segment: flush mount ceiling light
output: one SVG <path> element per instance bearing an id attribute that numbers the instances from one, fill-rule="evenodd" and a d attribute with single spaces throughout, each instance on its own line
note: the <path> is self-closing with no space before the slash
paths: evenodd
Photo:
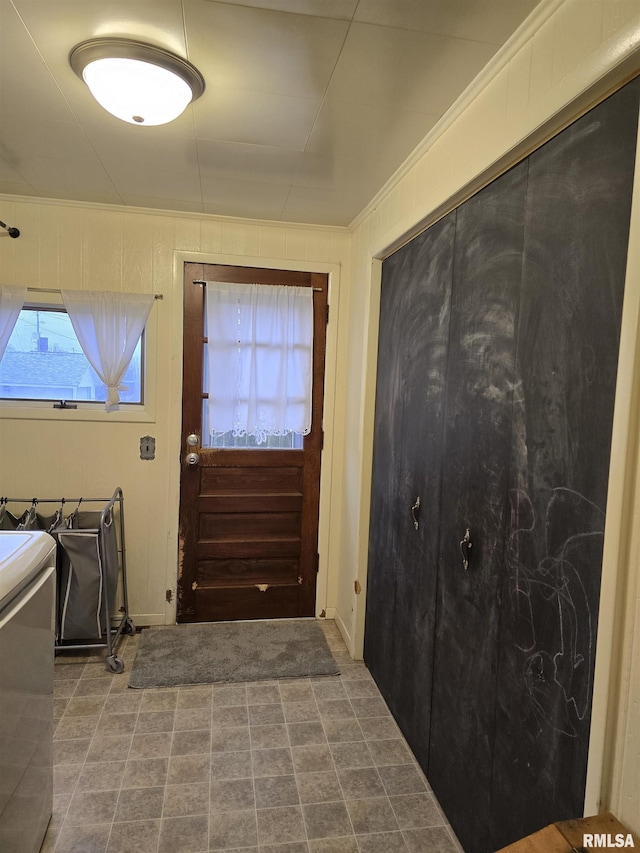
<path id="1" fill-rule="evenodd" d="M 118 118 L 133 124 L 158 125 L 170 122 L 179 116 L 189 104 L 203 93 L 205 86 L 203 77 L 193 65 L 179 56 L 159 47 L 124 38 L 95 38 L 80 43 L 70 51 L 69 62 L 76 74 L 84 80 L 94 97 L 103 108 Z"/>

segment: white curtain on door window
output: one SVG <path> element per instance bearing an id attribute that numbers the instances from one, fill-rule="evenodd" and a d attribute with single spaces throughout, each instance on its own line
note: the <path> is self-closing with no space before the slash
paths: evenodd
<path id="1" fill-rule="evenodd" d="M 101 380 L 107 387 L 106 411 L 113 411 L 119 408 L 119 392 L 127 389 L 121 383 L 145 326 L 154 300 L 153 294 L 143 294 L 93 291 L 70 291 L 62 290 L 62 297 L 71 322 L 83 352 Z"/>
<path id="2" fill-rule="evenodd" d="M 0 285 L 0 359 L 3 357 L 8 343 L 25 300 L 26 296 L 26 287 L 21 287 L 5 285 Z"/>
<path id="3" fill-rule="evenodd" d="M 254 436 L 258 444 L 265 443 L 267 436 L 292 433 L 309 434 L 311 427 L 313 332 L 313 295 L 311 287 L 206 282 L 207 348 L 209 375 L 208 401 L 210 430 L 214 434 L 232 433 L 236 436 Z"/>

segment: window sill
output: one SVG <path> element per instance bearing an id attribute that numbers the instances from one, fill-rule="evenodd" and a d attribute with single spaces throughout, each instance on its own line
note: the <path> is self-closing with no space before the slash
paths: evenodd
<path id="1" fill-rule="evenodd" d="M 106 412 L 103 403 L 78 403 L 76 409 L 67 409 L 53 408 L 54 401 L 25 401 L 1 400 L 0 405 L 0 419 L 67 421 L 74 421 L 146 423 L 155 422 L 155 414 L 148 405 L 121 404 L 121 408 L 114 412 Z"/>

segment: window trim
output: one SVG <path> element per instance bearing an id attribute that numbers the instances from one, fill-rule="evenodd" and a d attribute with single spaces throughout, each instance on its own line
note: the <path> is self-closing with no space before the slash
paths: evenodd
<path id="1" fill-rule="evenodd" d="M 104 401 L 71 401 L 78 407 L 74 409 L 53 408 L 57 400 L 16 399 L 0 398 L 0 420 L 7 419 L 81 421 L 147 423 L 156 421 L 157 321 L 152 311 L 143 333 L 143 343 L 141 357 L 141 381 L 143 402 L 137 403 L 121 402 L 119 411 L 105 412 Z M 63 313 L 67 313 L 59 297 L 48 298 L 43 294 L 39 294 L 38 300 L 25 301 L 23 308 L 57 311 Z"/>

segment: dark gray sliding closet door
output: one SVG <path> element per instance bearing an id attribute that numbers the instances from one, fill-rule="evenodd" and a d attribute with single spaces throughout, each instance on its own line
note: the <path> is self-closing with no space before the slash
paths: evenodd
<path id="1" fill-rule="evenodd" d="M 435 589 L 437 570 L 437 532 L 441 475 L 442 427 L 447 361 L 455 212 L 433 226 L 385 262 L 383 272 L 375 435 L 375 444 L 369 563 L 365 659 L 418 760 L 427 760 L 435 615 Z"/>
<path id="2" fill-rule="evenodd" d="M 408 308 L 402 286 L 395 287 L 388 284 L 389 274 L 383 266 L 380 313 L 373 458 L 366 610 L 367 629 L 365 635 L 364 658 L 392 712 L 395 706 L 394 693 L 394 653 L 395 627 L 394 623 L 397 561 L 404 558 L 399 552 L 396 496 L 401 488 L 400 466 L 403 408 L 402 393 L 402 344 Z"/>
<path id="3" fill-rule="evenodd" d="M 447 380 L 444 454 L 442 458 L 442 488 L 435 652 L 428 779 L 467 853 L 489 850 L 489 818 L 495 691 L 498 661 L 499 594 L 502 588 L 504 543 L 509 475 L 518 301 L 520 292 L 527 163 L 523 163 L 493 182 L 458 209 Z M 471 539 L 468 570 L 464 568 L 460 544 L 469 528 Z"/>
<path id="4" fill-rule="evenodd" d="M 634 80 L 385 261 L 383 267 L 365 645 L 365 660 L 467 853 L 490 853 L 553 821 L 580 816 L 584 802 L 612 426 L 640 98 L 640 79 Z M 468 528 L 471 542 L 467 568 L 459 546 Z"/>
<path id="5" fill-rule="evenodd" d="M 518 341 L 518 376 L 512 445 L 511 507 L 500 643 L 500 670 L 497 699 L 496 738 L 491 798 L 494 815 L 493 850 L 550 822 L 582 815 L 585 785 L 607 488 L 638 117 L 640 80 L 625 87 L 530 156 L 522 289 Z"/>

